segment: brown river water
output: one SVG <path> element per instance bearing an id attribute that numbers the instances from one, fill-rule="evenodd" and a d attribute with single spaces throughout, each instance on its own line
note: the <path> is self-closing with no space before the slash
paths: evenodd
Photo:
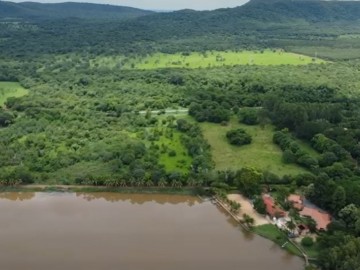
<path id="1" fill-rule="evenodd" d="M 264 270 L 303 270 L 303 262 L 300 258 L 290 255 L 272 242 L 252 234 L 246 233 L 223 211 L 209 202 L 204 202 L 195 197 L 172 195 L 139 195 L 112 193 L 12 193 L 0 193 L 0 270 L 155 270 Z"/>

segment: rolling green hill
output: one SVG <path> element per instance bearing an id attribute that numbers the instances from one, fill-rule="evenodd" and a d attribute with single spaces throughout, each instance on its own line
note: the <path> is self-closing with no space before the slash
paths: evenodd
<path id="1" fill-rule="evenodd" d="M 74 18 L 93 19 L 127 19 L 150 14 L 153 12 L 134 8 L 118 6 L 104 5 L 100 4 L 78 3 L 71 2 L 55 4 L 46 4 L 31 2 L 16 3 L 4 1 L 0 1 L 0 18 L 27 19 L 56 19 L 74 17 Z"/>
<path id="2" fill-rule="evenodd" d="M 289 51 L 308 55 L 312 57 L 317 56 L 332 60 L 341 59 L 360 58 L 360 45 L 359 38 L 345 39 L 340 37 L 349 36 L 356 37 L 360 36 L 360 1 L 266 1 L 255 0 L 236 8 L 220 9 L 212 11 L 203 11 L 183 10 L 175 12 L 157 13 L 122 7 L 73 3 L 51 4 L 0 2 L 0 18 L 3 22 L 0 28 L 0 52 L 7 56 L 32 56 L 46 53 L 51 54 L 90 50 L 96 54 L 133 54 L 144 55 L 158 52 L 169 53 L 218 50 L 217 51 L 242 49 L 253 50 L 272 48 L 282 48 Z M 14 22 L 8 17 L 19 18 L 31 18 L 30 22 Z M 87 20 L 90 18 L 97 18 L 97 20 Z M 354 52 L 349 56 L 348 50 Z M 109 18 L 117 19 L 108 22 Z M 61 36 L 61 42 L 56 38 Z M 124 18 L 129 20 L 118 20 Z"/>

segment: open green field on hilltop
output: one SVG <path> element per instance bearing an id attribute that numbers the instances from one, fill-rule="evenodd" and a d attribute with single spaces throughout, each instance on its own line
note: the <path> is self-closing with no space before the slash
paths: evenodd
<path id="1" fill-rule="evenodd" d="M 272 140 L 273 136 L 273 126 L 268 125 L 263 128 L 259 126 L 249 126 L 237 123 L 234 119 L 226 126 L 221 126 L 217 124 L 206 123 L 202 123 L 201 126 L 204 136 L 211 146 L 212 150 L 212 155 L 215 163 L 216 169 L 220 170 L 233 169 L 239 169 L 248 166 L 256 168 L 260 170 L 266 170 L 281 176 L 289 174 L 293 175 L 306 172 L 306 170 L 294 164 L 284 164 L 282 161 L 282 152 L 280 148 L 274 144 Z M 251 144 L 239 147 L 231 145 L 227 142 L 226 136 L 226 132 L 236 128 L 243 128 L 251 135 L 253 140 Z"/>
<path id="2" fill-rule="evenodd" d="M 20 97 L 26 95 L 28 92 L 28 90 L 27 90 L 20 85 L 19 83 L 15 82 L 0 82 L 0 106 L 4 105 L 4 104 L 9 97 Z"/>
<path id="3" fill-rule="evenodd" d="M 169 68 L 202 68 L 223 66 L 246 65 L 304 65 L 312 63 L 325 63 L 325 61 L 298 54 L 285 52 L 280 50 L 267 50 L 263 51 L 209 51 L 205 52 L 179 53 L 173 54 L 157 53 L 144 57 L 127 58 L 123 56 L 113 57 L 101 57 L 91 60 L 90 64 L 94 67 L 104 66 L 113 68 L 117 67 L 125 69 L 146 69 Z"/>

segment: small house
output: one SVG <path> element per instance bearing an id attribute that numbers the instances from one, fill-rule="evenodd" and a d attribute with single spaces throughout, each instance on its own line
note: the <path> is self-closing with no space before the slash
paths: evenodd
<path id="1" fill-rule="evenodd" d="M 284 217 L 286 216 L 286 212 L 284 210 L 277 206 L 274 200 L 270 195 L 264 194 L 262 197 L 264 203 L 266 207 L 266 211 L 268 215 L 272 218 L 277 218 Z"/>

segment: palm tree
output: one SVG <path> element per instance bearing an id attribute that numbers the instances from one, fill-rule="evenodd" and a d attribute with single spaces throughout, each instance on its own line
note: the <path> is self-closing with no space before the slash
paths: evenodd
<path id="1" fill-rule="evenodd" d="M 145 183 L 147 187 L 155 186 L 154 185 L 154 184 L 152 180 L 147 180 Z"/>
<path id="2" fill-rule="evenodd" d="M 161 178 L 158 182 L 158 186 L 161 187 L 165 187 L 167 185 L 167 181 L 163 178 Z"/>
<path id="3" fill-rule="evenodd" d="M 239 203 L 232 201 L 230 201 L 230 211 L 235 214 L 238 214 L 239 211 L 241 206 Z"/>
<path id="4" fill-rule="evenodd" d="M 190 178 L 187 183 L 189 187 L 190 186 L 192 187 L 196 186 L 197 182 L 196 179 L 192 178 Z"/>
<path id="5" fill-rule="evenodd" d="M 182 186 L 182 185 L 181 181 L 175 180 L 174 179 L 171 183 L 171 186 L 174 188 L 181 188 Z"/>
<path id="6" fill-rule="evenodd" d="M 141 179 L 137 179 L 137 182 L 136 183 L 138 187 L 143 186 L 144 186 L 145 181 L 144 180 L 142 177 Z"/>
<path id="7" fill-rule="evenodd" d="M 251 228 L 254 224 L 255 220 L 252 217 L 247 214 L 243 214 L 243 222 L 247 227 Z"/>
<path id="8" fill-rule="evenodd" d="M 109 187 L 113 187 L 117 185 L 116 184 L 117 180 L 113 179 L 109 179 L 105 181 L 105 185 Z"/>
<path id="9" fill-rule="evenodd" d="M 296 225 L 295 223 L 291 218 L 286 224 L 287 228 L 289 229 L 291 233 L 294 233 L 295 227 L 296 229 Z"/>
<path id="10" fill-rule="evenodd" d="M 127 185 L 126 180 L 122 179 L 121 179 L 119 183 L 120 186 L 122 187 L 126 187 Z"/>
<path id="11" fill-rule="evenodd" d="M 136 184 L 136 180 L 134 178 L 130 178 L 129 182 L 131 186 L 135 186 Z"/>

